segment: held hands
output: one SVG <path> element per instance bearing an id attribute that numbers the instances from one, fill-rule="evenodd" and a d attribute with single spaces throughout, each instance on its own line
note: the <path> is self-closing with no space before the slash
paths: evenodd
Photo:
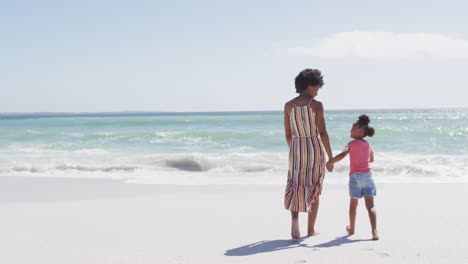
<path id="1" fill-rule="evenodd" d="M 326 167 L 329 172 L 332 172 L 334 168 L 334 166 L 333 161 L 332 163 L 330 159 L 326 164 Z"/>

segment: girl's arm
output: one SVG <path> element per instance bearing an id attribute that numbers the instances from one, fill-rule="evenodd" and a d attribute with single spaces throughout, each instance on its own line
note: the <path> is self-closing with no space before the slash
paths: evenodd
<path id="1" fill-rule="evenodd" d="M 332 159 L 333 156 L 330 144 L 329 137 L 327 132 L 325 123 L 323 107 L 322 103 L 317 101 L 317 115 L 316 113 L 317 119 L 317 124 L 322 141 L 329 160 Z"/>
<path id="2" fill-rule="evenodd" d="M 371 151 L 369 159 L 369 163 L 372 163 L 374 160 L 374 153 L 372 152 Z"/>
<path id="3" fill-rule="evenodd" d="M 347 146 L 341 153 L 331 159 L 327 162 L 326 167 L 329 172 L 332 172 L 334 168 L 334 163 L 340 161 L 348 155 L 349 151 L 349 147 Z"/>
<path id="4" fill-rule="evenodd" d="M 292 139 L 292 135 L 290 125 L 290 119 L 289 114 L 291 110 L 290 102 L 289 102 L 285 104 L 284 109 L 284 123 L 285 135 L 288 146 L 290 146 Z"/>
<path id="5" fill-rule="evenodd" d="M 329 161 L 329 163 L 333 164 L 340 161 L 348 155 L 349 151 L 349 147 L 347 147 L 343 150 L 344 151 L 334 157 Z"/>

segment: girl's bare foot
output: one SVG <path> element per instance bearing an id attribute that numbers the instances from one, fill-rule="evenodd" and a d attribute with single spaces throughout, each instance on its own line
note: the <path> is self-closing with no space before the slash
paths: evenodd
<path id="1" fill-rule="evenodd" d="M 377 230 L 373 230 L 372 233 L 372 240 L 379 240 L 379 236 L 378 235 Z"/>
<path id="2" fill-rule="evenodd" d="M 309 237 L 316 236 L 320 234 L 319 232 L 311 231 L 309 231 L 307 236 Z"/>
<path id="3" fill-rule="evenodd" d="M 354 227 L 352 230 L 351 226 L 348 225 L 346 228 L 346 232 L 347 231 L 349 235 L 353 235 L 354 233 Z"/>

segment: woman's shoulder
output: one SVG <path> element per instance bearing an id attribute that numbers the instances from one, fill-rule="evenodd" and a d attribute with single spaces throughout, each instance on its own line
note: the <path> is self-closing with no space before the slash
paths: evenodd
<path id="1" fill-rule="evenodd" d="M 322 105 L 322 102 L 315 99 L 313 99 L 311 103 L 314 104 L 318 105 Z"/>
<path id="2" fill-rule="evenodd" d="M 290 106 L 294 106 L 294 99 L 291 99 L 285 103 L 285 108 L 287 106 L 292 107 Z"/>
<path id="3" fill-rule="evenodd" d="M 314 112 L 324 111 L 323 110 L 323 106 L 322 102 L 319 101 L 315 99 L 313 99 L 311 103 L 311 107 L 313 108 Z"/>
<path id="4" fill-rule="evenodd" d="M 284 106 L 284 110 L 288 112 L 294 107 L 295 103 L 294 104 L 294 99 L 290 99 L 292 100 L 287 101 Z"/>

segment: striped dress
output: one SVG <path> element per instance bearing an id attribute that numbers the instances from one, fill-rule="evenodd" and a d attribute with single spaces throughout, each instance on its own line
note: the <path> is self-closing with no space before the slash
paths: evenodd
<path id="1" fill-rule="evenodd" d="M 287 184 L 285 192 L 284 207 L 292 212 L 306 212 L 312 203 L 316 201 L 321 193 L 323 180 L 325 173 L 325 155 L 316 122 L 316 113 L 314 113 L 310 104 L 306 106 L 294 106 L 289 114 L 292 137 L 289 154 L 289 166 Z"/>

